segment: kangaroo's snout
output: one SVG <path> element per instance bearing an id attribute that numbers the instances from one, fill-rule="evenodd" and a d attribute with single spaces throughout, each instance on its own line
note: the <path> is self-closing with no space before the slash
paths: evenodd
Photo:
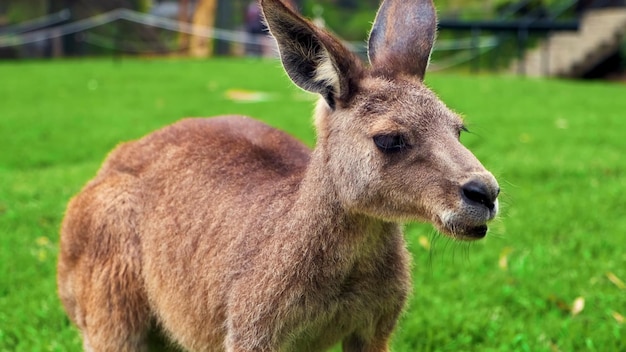
<path id="1" fill-rule="evenodd" d="M 459 186 L 457 199 L 449 209 L 442 211 L 434 222 L 442 232 L 460 240 L 474 240 L 484 238 L 488 231 L 488 222 L 494 219 L 498 212 L 498 197 L 500 190 L 498 183 L 493 175 L 487 171 L 484 171 L 473 175 L 470 179 Z"/>
<path id="2" fill-rule="evenodd" d="M 476 204 L 486 207 L 489 211 L 493 211 L 495 208 L 495 204 L 500 191 L 497 183 L 493 182 L 488 183 L 478 179 L 473 179 L 462 186 L 462 194 L 465 201 L 473 205 Z"/>

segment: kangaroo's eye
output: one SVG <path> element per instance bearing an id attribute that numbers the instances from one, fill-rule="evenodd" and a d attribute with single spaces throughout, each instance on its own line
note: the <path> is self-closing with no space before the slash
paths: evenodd
<path id="1" fill-rule="evenodd" d="M 409 147 L 404 136 L 397 134 L 381 134 L 373 137 L 373 141 L 380 150 L 385 153 L 394 153 L 402 151 Z"/>

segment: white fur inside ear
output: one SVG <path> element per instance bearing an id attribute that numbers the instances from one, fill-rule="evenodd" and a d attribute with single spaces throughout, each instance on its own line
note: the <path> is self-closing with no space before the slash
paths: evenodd
<path id="1" fill-rule="evenodd" d="M 336 95 L 340 95 L 339 82 L 339 76 L 331 59 L 327 51 L 323 50 L 318 59 L 319 64 L 316 69 L 313 79 L 315 82 L 319 82 L 324 84 L 333 88 L 333 93 Z"/>

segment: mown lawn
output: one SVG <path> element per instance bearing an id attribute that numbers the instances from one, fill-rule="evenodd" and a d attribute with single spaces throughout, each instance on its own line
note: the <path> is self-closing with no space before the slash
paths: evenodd
<path id="1" fill-rule="evenodd" d="M 471 131 L 462 140 L 500 180 L 502 213 L 485 240 L 472 244 L 456 243 L 438 236 L 428 225 L 408 225 L 407 238 L 414 256 L 414 294 L 393 341 L 393 351 L 622 351 L 626 350 L 626 173 L 626 85 L 537 80 L 506 77 L 431 74 L 426 81 L 450 107 L 464 114 Z M 109 150 L 121 141 L 135 138 L 185 116 L 208 116 L 231 113 L 251 115 L 283 129 L 312 145 L 314 138 L 310 116 L 315 99 L 291 86 L 276 61 L 240 60 L 184 61 L 125 59 L 119 63 L 106 60 L 13 63 L 0 61 L 0 351 L 80 351 L 81 341 L 62 310 L 56 295 L 55 272 L 59 226 L 67 200 L 93 175 Z"/>

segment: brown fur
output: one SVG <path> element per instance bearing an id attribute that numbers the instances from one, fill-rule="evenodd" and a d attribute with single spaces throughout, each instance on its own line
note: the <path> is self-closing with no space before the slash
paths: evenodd
<path id="1" fill-rule="evenodd" d="M 155 132 L 139 140 L 120 145 L 107 158 L 99 172 L 70 203 L 61 229 L 61 247 L 58 269 L 59 294 L 71 320 L 79 327 L 87 351 L 147 351 L 150 330 L 158 326 L 173 343 L 189 351 L 322 351 L 341 341 L 345 351 L 388 352 L 388 341 L 410 291 L 409 258 L 399 223 L 409 220 L 430 221 L 443 232 L 461 240 L 483 237 L 479 228 L 496 215 L 497 182 L 457 139 L 463 122 L 422 84 L 423 74 L 385 64 L 426 65 L 424 51 L 412 62 L 407 55 L 388 59 L 372 58 L 373 69 L 366 68 L 334 38 L 314 27 L 276 0 L 264 0 L 262 4 L 272 33 L 277 39 L 286 70 L 298 85 L 322 95 L 315 117 L 318 139 L 313 151 L 284 133 L 249 118 L 235 116 L 184 120 Z M 410 146 L 397 153 L 384 153 L 372 139 L 382 134 L 402 134 Z M 432 38 L 405 38 L 405 43 L 414 43 L 430 53 Z M 466 189 L 470 182 L 481 184 L 485 194 L 480 197 Z M 409 32 L 411 23 L 393 23 L 395 30 L 404 26 Z M 429 1 L 412 1 L 417 7 L 432 6 Z M 371 52 L 391 53 L 383 48 L 369 47 Z"/>

